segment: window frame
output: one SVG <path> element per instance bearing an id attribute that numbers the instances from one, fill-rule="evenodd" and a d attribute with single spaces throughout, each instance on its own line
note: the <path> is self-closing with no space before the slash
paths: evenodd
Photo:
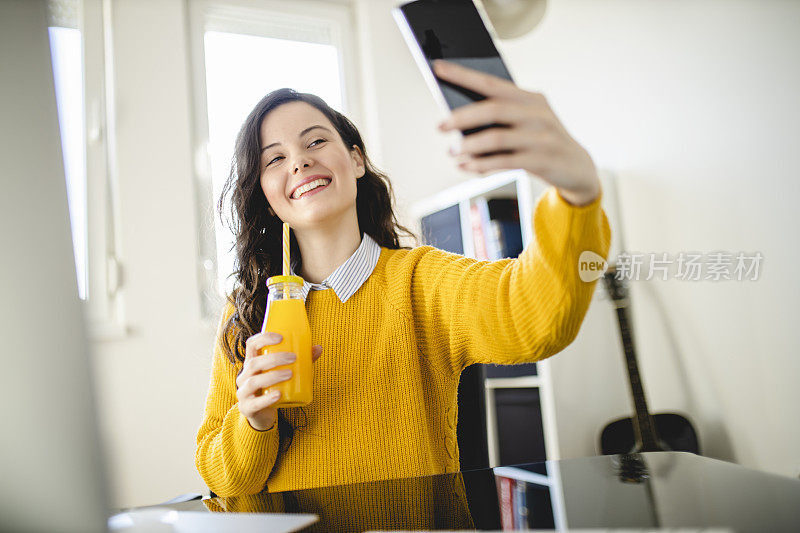
<path id="1" fill-rule="evenodd" d="M 112 340 L 125 337 L 127 333 L 124 317 L 122 283 L 122 265 L 119 252 L 119 224 L 113 136 L 114 128 L 113 103 L 113 74 L 111 39 L 111 0 L 77 0 L 77 23 L 81 36 L 83 68 L 82 72 L 84 105 L 84 151 L 86 175 L 87 258 L 87 298 L 84 304 L 88 325 L 88 332 L 92 340 Z"/>
<path id="2" fill-rule="evenodd" d="M 89 269 L 89 322 L 91 335 L 98 340 L 118 339 L 127 335 L 123 303 L 123 274 L 120 247 L 119 201 L 114 144 L 115 121 L 113 91 L 112 0 L 82 0 L 82 30 L 84 37 L 84 66 L 87 181 L 87 193 Z"/>
<path id="3" fill-rule="evenodd" d="M 204 40 L 205 31 L 216 31 L 333 45 L 338 51 L 343 112 L 357 124 L 363 112 L 359 93 L 358 54 L 356 31 L 356 14 L 350 2 L 333 0 L 295 0 L 288 2 L 273 0 L 188 0 L 189 49 L 191 56 L 193 128 L 193 169 L 195 180 L 195 198 L 198 244 L 197 262 L 201 320 L 205 323 L 216 323 L 223 301 L 218 292 L 218 265 L 215 235 L 216 199 L 213 195 L 210 155 L 208 149 L 209 139 Z"/>

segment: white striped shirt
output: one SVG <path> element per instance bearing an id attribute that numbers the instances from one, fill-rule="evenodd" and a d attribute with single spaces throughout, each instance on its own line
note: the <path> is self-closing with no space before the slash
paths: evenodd
<path id="1" fill-rule="evenodd" d="M 314 283 L 304 280 L 302 291 L 304 300 L 306 299 L 310 290 L 319 290 L 332 289 L 343 304 L 359 289 L 372 273 L 378 261 L 382 248 L 366 233 L 362 233 L 362 241 L 357 250 L 340 266 L 324 280 L 319 284 Z M 298 275 L 291 268 L 292 275 Z"/>

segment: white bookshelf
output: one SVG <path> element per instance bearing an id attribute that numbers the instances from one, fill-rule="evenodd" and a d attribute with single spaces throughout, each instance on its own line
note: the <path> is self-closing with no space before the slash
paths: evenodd
<path id="1" fill-rule="evenodd" d="M 426 216 L 458 204 L 464 255 L 475 258 L 472 226 L 470 218 L 470 202 L 476 198 L 517 198 L 519 211 L 523 246 L 527 247 L 533 240 L 532 220 L 535 201 L 548 185 L 521 170 L 512 170 L 469 180 L 414 203 L 411 207 L 411 215 L 419 222 Z M 484 380 L 485 401 L 487 414 L 487 438 L 490 468 L 499 466 L 499 448 L 495 398 L 495 390 L 506 388 L 536 388 L 539 392 L 546 460 L 559 460 L 559 451 L 551 377 L 548 360 L 536 362 L 538 375 L 532 376 L 488 378 Z"/>

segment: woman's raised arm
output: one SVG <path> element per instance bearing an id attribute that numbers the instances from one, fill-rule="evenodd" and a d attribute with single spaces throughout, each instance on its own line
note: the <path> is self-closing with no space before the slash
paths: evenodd
<path id="1" fill-rule="evenodd" d="M 494 261 L 479 261 L 425 246 L 400 254 L 386 264 L 390 295 L 405 314 L 413 320 L 418 346 L 424 357 L 445 357 L 453 374 L 457 376 L 466 366 L 475 363 L 514 364 L 539 360 L 559 352 L 575 339 L 590 302 L 597 281 L 583 282 L 579 275 L 579 257 L 583 251 L 591 251 L 605 258 L 609 249 L 611 234 L 607 218 L 601 208 L 599 196 L 588 205 L 578 207 L 567 203 L 552 186 L 538 200 L 533 219 L 535 239 L 517 258 Z"/>
<path id="2" fill-rule="evenodd" d="M 398 302 L 409 302 L 421 350 L 427 356 L 447 356 L 454 374 L 473 363 L 509 364 L 535 361 L 561 351 L 575 338 L 588 308 L 596 281 L 584 282 L 579 275 L 579 256 L 587 250 L 606 258 L 609 250 L 611 234 L 608 221 L 600 206 L 602 192 L 596 168 L 587 151 L 570 136 L 541 93 L 525 91 L 510 81 L 456 64 L 438 60 L 434 65 L 437 77 L 487 96 L 484 100 L 457 108 L 440 126 L 441 131 L 456 130 L 464 131 L 488 124 L 500 124 L 506 126 L 489 128 L 464 137 L 457 158 L 459 168 L 480 174 L 505 169 L 524 169 L 552 185 L 538 200 L 533 218 L 534 241 L 517 258 L 491 262 L 481 262 L 426 247 L 413 251 L 404 257 L 411 295 L 400 296 Z"/>

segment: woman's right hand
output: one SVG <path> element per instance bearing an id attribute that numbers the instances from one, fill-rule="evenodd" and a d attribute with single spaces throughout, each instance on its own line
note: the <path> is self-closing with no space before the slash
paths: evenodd
<path id="1" fill-rule="evenodd" d="M 296 359 L 296 354 L 288 352 L 280 352 L 258 355 L 259 351 L 268 346 L 279 344 L 282 340 L 281 334 L 269 333 L 259 333 L 248 338 L 245 346 L 246 350 L 243 368 L 236 380 L 238 405 L 239 410 L 247 419 L 252 428 L 259 431 L 264 431 L 272 428 L 277 418 L 277 408 L 273 406 L 279 399 L 280 391 L 272 391 L 266 394 L 261 394 L 262 390 L 289 379 L 292 371 L 288 369 L 275 370 L 275 368 L 293 363 Z M 312 350 L 312 361 L 316 361 L 322 354 L 322 345 L 313 345 Z"/>

